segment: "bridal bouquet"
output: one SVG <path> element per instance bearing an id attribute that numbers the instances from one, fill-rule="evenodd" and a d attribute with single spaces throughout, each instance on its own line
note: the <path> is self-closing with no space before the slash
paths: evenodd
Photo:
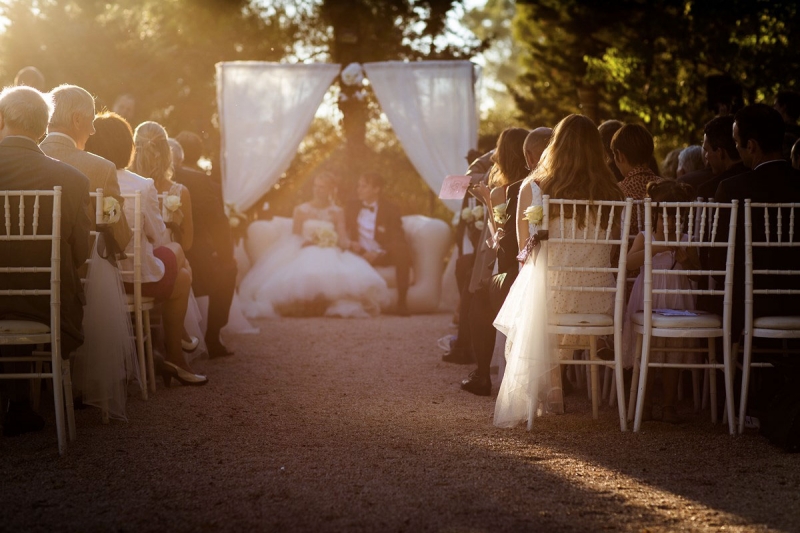
<path id="1" fill-rule="evenodd" d="M 120 220 L 121 214 L 121 207 L 116 198 L 108 196 L 103 198 L 103 223 L 108 224 L 113 224 Z"/>
<path id="2" fill-rule="evenodd" d="M 325 248 L 330 247 L 334 247 L 338 245 L 338 235 L 332 227 L 326 225 L 316 228 L 312 236 L 312 243 L 317 246 Z"/>
<path id="3" fill-rule="evenodd" d="M 169 222 L 173 220 L 173 215 L 182 205 L 180 200 L 180 196 L 174 195 L 168 195 L 163 199 L 162 217 L 165 222 Z"/>

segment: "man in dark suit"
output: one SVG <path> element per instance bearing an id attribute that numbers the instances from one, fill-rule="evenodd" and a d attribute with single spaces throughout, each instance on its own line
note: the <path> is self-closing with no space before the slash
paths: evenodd
<path id="1" fill-rule="evenodd" d="M 406 240 L 399 208 L 381 196 L 382 179 L 378 174 L 368 173 L 360 176 L 357 187 L 357 202 L 353 202 L 348 205 L 345 212 L 346 227 L 351 244 L 351 251 L 361 255 L 371 264 L 375 266 L 394 265 L 396 272 L 396 286 L 398 294 L 396 313 L 402 316 L 408 316 L 407 301 L 411 263 L 410 250 Z"/>
<path id="2" fill-rule="evenodd" d="M 37 141 L 45 134 L 49 117 L 49 110 L 44 96 L 35 89 L 27 87 L 6 88 L 0 95 L 0 190 L 47 190 L 57 186 L 62 186 L 61 242 L 61 301 L 62 357 L 66 358 L 83 343 L 82 325 L 84 297 L 78 270 L 88 258 L 89 230 L 92 225 L 88 178 L 76 169 L 46 156 L 37 145 Z M 48 297 L 0 297 L 0 319 L 19 319 L 50 323 L 50 303 Z M 3 242 L 0 246 L 0 267 L 16 267 L 49 262 L 50 244 L 44 241 L 40 243 Z M 40 428 L 43 423 L 29 408 L 25 395 L 27 383 L 19 381 L 23 385 L 12 392 L 12 400 L 4 426 L 4 434 L 11 435 Z M 49 273 L 0 275 L 0 289 L 39 285 L 44 289 L 49 289 Z M 52 231 L 52 202 L 44 200 L 40 207 L 39 229 L 42 234 Z M 2 347 L 2 355 L 20 355 L 22 347 Z M 12 221 L 17 217 L 17 206 L 12 206 Z M 32 212 L 32 201 L 26 212 Z"/>
<path id="3" fill-rule="evenodd" d="M 743 108 L 736 114 L 733 126 L 733 138 L 742 161 L 751 171 L 726 179 L 720 183 L 714 195 L 715 200 L 721 202 L 739 200 L 739 208 L 735 250 L 733 298 L 732 333 L 737 339 L 744 325 L 744 290 L 745 262 L 744 237 L 744 199 L 750 199 L 754 202 L 800 202 L 800 172 L 792 168 L 782 156 L 784 125 L 780 114 L 772 108 L 763 104 L 754 104 Z M 783 249 L 777 250 L 766 248 L 754 252 L 754 269 L 800 269 L 800 249 Z M 756 298 L 754 302 L 754 316 L 797 314 L 796 297 L 775 295 L 768 298 Z M 797 287 L 800 281 L 788 276 L 775 276 L 770 278 L 763 277 L 760 286 L 764 288 Z M 763 239 L 765 234 L 764 211 L 753 209 L 752 230 L 754 240 Z M 713 268 L 724 268 L 726 250 L 717 249 L 712 256 Z M 720 238 L 727 238 L 727 225 L 720 224 Z M 771 235 L 777 239 L 777 224 L 774 219 L 771 224 Z M 788 241 L 788 224 L 783 224 L 783 239 Z M 783 220 L 789 220 L 788 212 Z"/>
<path id="4" fill-rule="evenodd" d="M 704 156 L 712 172 L 712 177 L 696 186 L 696 196 L 706 199 L 713 198 L 719 184 L 729 178 L 747 172 L 748 168 L 742 162 L 732 135 L 734 120 L 732 114 L 714 118 L 705 125 L 702 148 L 704 152 Z"/>
<path id="5" fill-rule="evenodd" d="M 189 167 L 183 166 L 183 153 L 177 140 L 170 139 L 175 169 L 174 181 L 183 184 L 189 191 L 192 201 L 192 211 L 194 224 L 192 248 L 184 253 L 192 268 L 192 286 L 196 296 L 209 296 L 208 323 L 205 339 L 210 358 L 232 355 L 220 341 L 220 330 L 227 324 L 229 312 L 235 289 L 237 269 L 233 254 L 233 242 L 228 219 L 225 214 L 220 187 L 204 173 Z M 178 145 L 176 150 L 172 143 Z"/>

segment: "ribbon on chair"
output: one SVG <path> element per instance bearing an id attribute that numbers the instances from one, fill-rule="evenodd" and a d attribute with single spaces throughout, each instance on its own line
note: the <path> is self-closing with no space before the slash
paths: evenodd
<path id="1" fill-rule="evenodd" d="M 525 245 L 517 256 L 517 260 L 521 263 L 524 264 L 530 255 L 533 254 L 533 264 L 535 265 L 542 242 L 549 239 L 548 230 L 539 230 L 531 235 L 526 241 Z"/>
<path id="2" fill-rule="evenodd" d="M 127 255 L 119 246 L 114 238 L 112 229 L 110 224 L 97 224 L 98 238 L 97 247 L 99 256 L 115 266 L 117 260 L 127 259 Z"/>

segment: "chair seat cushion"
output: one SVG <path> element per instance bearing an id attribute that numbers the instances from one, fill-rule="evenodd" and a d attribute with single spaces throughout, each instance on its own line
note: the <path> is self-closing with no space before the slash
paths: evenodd
<path id="1" fill-rule="evenodd" d="M 582 326 L 591 327 L 598 327 L 613 326 L 613 317 L 605 314 L 556 314 L 550 316 L 550 325 L 578 327 Z"/>
<path id="2" fill-rule="evenodd" d="M 146 304 L 152 304 L 155 300 L 154 298 L 145 296 L 142 296 L 142 301 L 143 305 Z M 134 295 L 130 294 L 126 294 L 127 302 L 128 305 L 134 305 Z"/>
<path id="3" fill-rule="evenodd" d="M 10 335 L 19 334 L 23 335 L 46 334 L 50 332 L 50 329 L 48 325 L 33 321 L 19 320 L 0 320 L 0 335 Z"/>
<path id="4" fill-rule="evenodd" d="M 665 316 L 657 313 L 653 313 L 652 318 L 652 326 L 656 328 L 698 328 L 721 328 L 722 324 L 719 316 L 712 314 L 701 314 L 694 316 Z M 633 322 L 638 325 L 644 325 L 644 312 L 636 312 L 632 318 Z"/>
<path id="5" fill-rule="evenodd" d="M 753 326 L 756 328 L 782 330 L 800 330 L 800 316 L 768 316 L 754 319 Z"/>

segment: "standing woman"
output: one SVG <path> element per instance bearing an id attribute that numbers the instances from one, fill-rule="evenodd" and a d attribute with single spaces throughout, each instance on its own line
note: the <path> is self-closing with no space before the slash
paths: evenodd
<path id="1" fill-rule="evenodd" d="M 167 228 L 171 231 L 172 241 L 180 245 L 184 252 L 191 249 L 193 242 L 193 227 L 191 197 L 188 189 L 181 184 L 171 181 L 174 171 L 172 163 L 172 154 L 166 130 L 157 122 L 147 121 L 138 125 L 134 132 L 134 156 L 129 169 L 136 174 L 153 180 L 158 194 L 166 194 L 162 204 L 162 216 Z M 181 344 L 189 360 L 193 360 L 207 353 L 201 326 L 202 316 L 193 293 L 190 292 Z"/>
<path id="2" fill-rule="evenodd" d="M 584 339 L 557 338 L 547 332 L 548 313 L 592 313 L 613 314 L 613 293 L 556 291 L 546 294 L 547 281 L 552 286 L 615 286 L 612 274 L 559 271 L 547 272 L 546 263 L 552 266 L 610 267 L 612 250 L 610 245 L 548 244 L 545 240 L 540 253 L 547 254 L 548 261 L 533 262 L 534 254 L 528 256 L 519 275 L 495 321 L 495 326 L 507 335 L 507 365 L 496 404 L 494 424 L 503 427 L 510 427 L 525 421 L 530 425 L 537 412 L 537 405 L 543 405 L 542 411 L 563 412 L 563 400 L 560 378 L 560 358 L 571 356 L 573 350 L 558 350 L 559 344 L 576 344 Z M 541 193 L 555 199 L 610 201 L 623 200 L 623 194 L 606 162 L 604 149 L 600 135 L 594 123 L 583 115 L 570 115 L 561 121 L 554 130 L 552 139 L 532 175 L 532 181 L 540 183 Z M 565 212 L 564 234 L 595 224 L 594 213 L 581 210 Z M 551 206 L 549 228 L 549 236 L 560 237 L 561 231 L 557 206 Z M 531 234 L 537 233 L 541 218 L 529 216 Z M 525 217 L 526 210 L 519 209 L 519 218 Z M 539 195 L 533 190 L 534 205 Z M 601 220 L 599 224 L 603 227 L 609 221 Z"/>

